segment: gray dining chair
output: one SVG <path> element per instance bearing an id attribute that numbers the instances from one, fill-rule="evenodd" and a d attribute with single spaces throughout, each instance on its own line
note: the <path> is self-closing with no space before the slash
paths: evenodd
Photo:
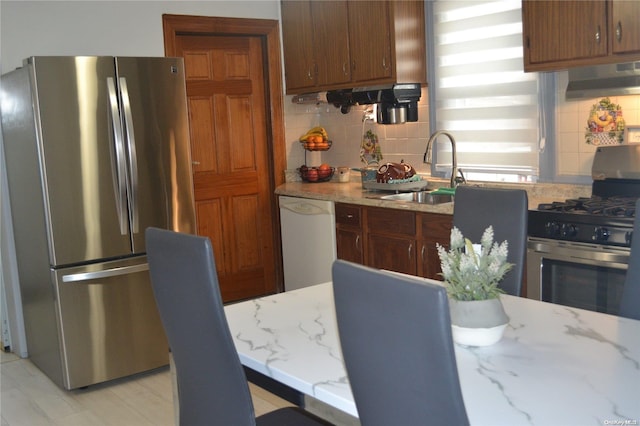
<path id="1" fill-rule="evenodd" d="M 460 386 L 451 332 L 451 325 L 447 295 L 444 287 L 420 279 L 374 269 L 337 259 L 332 268 L 334 297 L 338 329 L 344 362 L 362 426 L 443 425 L 469 425 Z"/>
<path id="2" fill-rule="evenodd" d="M 504 240 L 508 240 L 508 254 L 507 261 L 515 265 L 506 275 L 499 286 L 506 294 L 521 296 L 522 283 L 525 273 L 525 262 L 527 238 L 528 204 L 527 191 L 519 189 L 510 189 L 488 188 L 462 185 L 457 187 L 455 194 L 453 221 L 453 225 L 461 231 L 464 237 L 469 239 L 474 243 L 479 243 L 486 228 L 491 225 L 494 231 L 494 241 L 500 243 Z"/>
<path id="3" fill-rule="evenodd" d="M 206 238 L 149 227 L 146 231 L 146 246 L 152 285 L 160 315 L 174 360 L 177 379 L 179 407 L 179 421 L 181 426 L 202 425 L 278 425 L 330 425 L 298 407 L 285 407 L 256 418 L 247 380 L 232 339 L 224 311 L 211 242 Z"/>
<path id="4" fill-rule="evenodd" d="M 624 287 L 621 300 L 619 315 L 625 317 L 640 320 L 640 219 L 637 215 L 635 216 L 629 263 L 625 279 Z M 636 203 L 636 215 L 640 210 L 640 198 Z"/>

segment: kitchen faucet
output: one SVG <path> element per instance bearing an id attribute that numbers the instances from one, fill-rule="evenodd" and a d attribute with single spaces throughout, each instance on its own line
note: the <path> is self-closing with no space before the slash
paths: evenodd
<path id="1" fill-rule="evenodd" d="M 425 152 L 423 158 L 423 163 L 430 164 L 431 162 L 431 154 L 430 149 L 432 144 L 439 136 L 444 135 L 448 137 L 452 146 L 452 167 L 450 183 L 450 187 L 454 188 L 460 184 L 466 183 L 466 180 L 461 170 L 457 168 L 456 145 L 454 137 L 447 131 L 441 130 L 433 133 L 430 137 L 427 143 Z"/>

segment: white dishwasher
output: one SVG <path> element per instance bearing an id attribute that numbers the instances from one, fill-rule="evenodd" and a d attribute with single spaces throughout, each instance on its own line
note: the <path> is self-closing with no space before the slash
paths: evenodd
<path id="1" fill-rule="evenodd" d="M 335 217 L 334 202 L 285 196 L 279 197 L 285 292 L 291 290 L 331 281 L 331 268 L 336 256 Z"/>

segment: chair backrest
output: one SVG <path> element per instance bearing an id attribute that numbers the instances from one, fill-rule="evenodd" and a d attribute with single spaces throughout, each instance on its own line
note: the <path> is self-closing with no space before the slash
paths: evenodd
<path id="1" fill-rule="evenodd" d="M 528 198 L 525 190 L 487 188 L 463 185 L 456 188 L 454 207 L 453 225 L 459 229 L 465 237 L 478 244 L 486 228 L 491 225 L 494 231 L 494 241 L 500 243 L 504 240 L 508 240 L 508 254 L 507 261 L 514 264 L 512 270 L 507 273 L 499 286 L 508 294 L 520 297 L 523 278 L 525 273 L 525 262 L 527 238 L 528 204 Z"/>
<path id="2" fill-rule="evenodd" d="M 206 238 L 148 227 L 146 231 L 147 254 L 153 289 L 161 318 L 175 362 L 178 387 L 180 425 L 255 425 L 254 409 L 248 385 L 229 330 L 221 297 L 211 242 Z"/>
<path id="3" fill-rule="evenodd" d="M 634 222 L 633 236 L 632 241 L 630 258 L 620 305 L 619 315 L 630 318 L 640 320 L 640 218 L 636 216 Z M 636 215 L 640 210 L 640 199 L 636 204 Z"/>
<path id="4" fill-rule="evenodd" d="M 452 338 L 448 301 L 445 288 L 419 279 L 377 270 L 339 260 L 333 264 L 333 286 L 337 321 L 344 362 L 361 423 L 365 426 L 437 424 L 469 424 L 461 392 Z"/>

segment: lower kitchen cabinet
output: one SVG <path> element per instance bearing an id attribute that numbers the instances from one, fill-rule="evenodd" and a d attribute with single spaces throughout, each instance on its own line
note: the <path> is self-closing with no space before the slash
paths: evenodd
<path id="1" fill-rule="evenodd" d="M 412 211 L 369 207 L 366 211 L 366 255 L 365 264 L 374 268 L 390 270 L 415 275 L 417 274 L 416 237 L 416 213 Z"/>
<path id="2" fill-rule="evenodd" d="M 377 268 L 390 270 L 440 280 L 440 261 L 437 253 L 436 242 L 448 248 L 452 221 L 452 215 L 363 206 L 341 203 L 336 203 L 336 224 L 337 258 Z"/>
<path id="3" fill-rule="evenodd" d="M 362 207 L 360 206 L 341 203 L 335 203 L 336 225 L 337 258 L 361 264 L 364 264 L 364 247 L 362 221 Z"/>
<path id="4" fill-rule="evenodd" d="M 429 213 L 418 213 L 418 221 L 421 232 L 419 247 L 418 275 L 424 277 L 433 279 L 442 280 L 440 263 L 436 243 L 437 243 L 449 250 L 450 232 L 452 228 L 452 215 Z"/>
<path id="5" fill-rule="evenodd" d="M 364 264 L 363 239 L 361 231 L 357 231 L 345 229 L 336 229 L 337 257 L 339 259 L 350 261 L 355 263 Z"/>

